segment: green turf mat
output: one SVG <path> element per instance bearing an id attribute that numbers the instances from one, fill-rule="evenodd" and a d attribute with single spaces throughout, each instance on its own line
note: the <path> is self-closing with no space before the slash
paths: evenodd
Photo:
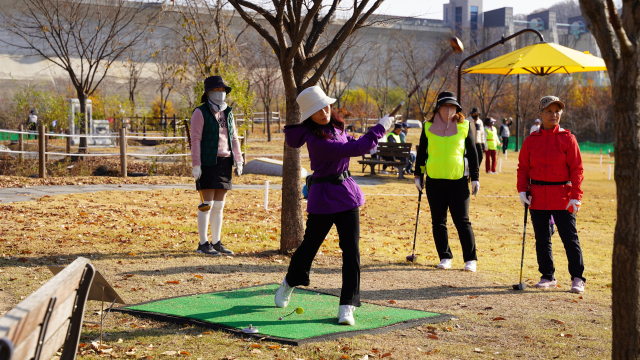
<path id="1" fill-rule="evenodd" d="M 272 340 L 296 345 L 305 342 L 327 340 L 331 338 L 350 336 L 366 333 L 383 332 L 398 328 L 405 328 L 422 324 L 450 320 L 452 316 L 429 312 L 365 303 L 354 312 L 355 326 L 337 325 L 338 297 L 314 291 L 296 288 L 288 307 L 284 309 L 275 307 L 273 297 L 279 285 L 269 284 L 233 290 L 163 299 L 119 308 L 113 310 L 144 317 L 183 324 L 187 323 L 239 333 L 250 324 L 258 328 L 260 337 L 266 336 Z M 305 309 L 303 314 L 294 314 L 284 317 L 298 307 Z"/>

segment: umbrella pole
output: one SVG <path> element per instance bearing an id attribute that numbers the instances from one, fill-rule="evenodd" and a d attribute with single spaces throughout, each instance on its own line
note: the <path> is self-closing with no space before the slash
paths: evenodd
<path id="1" fill-rule="evenodd" d="M 519 139 L 520 131 L 519 127 L 520 123 L 520 119 L 519 98 L 519 91 L 520 79 L 519 74 L 517 74 L 516 91 L 516 135 L 515 152 L 519 152 Z"/>

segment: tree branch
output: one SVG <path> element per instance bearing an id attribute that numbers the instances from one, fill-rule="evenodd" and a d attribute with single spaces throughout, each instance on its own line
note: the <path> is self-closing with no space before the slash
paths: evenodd
<path id="1" fill-rule="evenodd" d="M 627 56 L 631 56 L 635 53 L 634 46 L 629 39 L 624 28 L 622 27 L 622 23 L 617 13 L 613 0 L 606 0 L 607 9 L 609 14 L 610 22 L 613 28 L 618 39 L 619 44 L 623 55 Z"/>

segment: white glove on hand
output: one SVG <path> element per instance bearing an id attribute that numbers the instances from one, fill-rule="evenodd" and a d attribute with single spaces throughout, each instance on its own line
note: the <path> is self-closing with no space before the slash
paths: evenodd
<path id="1" fill-rule="evenodd" d="M 525 207 L 525 202 L 527 205 L 531 205 L 531 201 L 532 197 L 530 195 L 527 199 L 527 193 L 525 192 L 519 192 L 520 199 L 523 207 L 524 205 Z"/>
<path id="2" fill-rule="evenodd" d="M 568 210 L 573 214 L 576 215 L 579 210 L 581 205 L 581 201 L 576 199 L 571 199 L 566 209 L 567 210 Z M 572 207 L 574 208 L 570 210 L 569 209 Z"/>
<path id="3" fill-rule="evenodd" d="M 390 115 L 385 115 L 384 117 L 379 120 L 379 124 L 380 124 L 386 129 L 384 130 L 389 130 L 390 126 L 391 127 L 393 120 L 393 119 L 388 116 Z"/>
<path id="4" fill-rule="evenodd" d="M 418 191 L 421 193 L 423 188 L 422 183 L 422 179 L 418 177 L 415 177 L 414 179 L 415 185 Z"/>
<path id="5" fill-rule="evenodd" d="M 201 166 L 194 166 L 192 170 L 192 173 L 195 179 L 196 180 L 197 180 L 201 177 L 202 173 Z"/>
<path id="6" fill-rule="evenodd" d="M 237 173 L 239 176 L 242 175 L 243 169 L 243 163 L 240 162 L 236 164 L 236 169 Z"/>
<path id="7" fill-rule="evenodd" d="M 478 194 L 480 188 L 480 184 L 479 181 L 473 181 L 471 182 L 472 186 L 472 195 L 477 195 L 477 192 Z"/>

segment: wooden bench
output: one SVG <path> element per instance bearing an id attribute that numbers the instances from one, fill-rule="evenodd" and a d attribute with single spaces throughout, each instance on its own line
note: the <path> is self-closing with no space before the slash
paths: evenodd
<path id="1" fill-rule="evenodd" d="M 95 272 L 94 266 L 90 264 L 88 259 L 80 257 L 37 290 L 0 318 L 0 359 L 23 360 L 41 360 L 50 359 L 62 345 L 63 349 L 60 360 L 70 360 L 75 359 L 80 336 L 87 297 Z"/>
<path id="2" fill-rule="evenodd" d="M 362 165 L 362 172 L 366 171 L 366 166 L 370 166 L 371 171 L 371 175 L 376 175 L 375 170 L 375 165 L 383 165 L 392 166 L 398 168 L 399 175 L 398 179 L 404 179 L 403 173 L 403 169 L 407 164 L 406 160 L 410 157 L 410 152 L 412 145 L 411 143 L 390 143 L 387 142 L 383 143 L 379 143 L 376 154 L 378 158 L 362 156 L 362 160 L 357 161 Z M 384 157 L 393 157 L 397 160 L 393 161 L 384 160 Z"/>

